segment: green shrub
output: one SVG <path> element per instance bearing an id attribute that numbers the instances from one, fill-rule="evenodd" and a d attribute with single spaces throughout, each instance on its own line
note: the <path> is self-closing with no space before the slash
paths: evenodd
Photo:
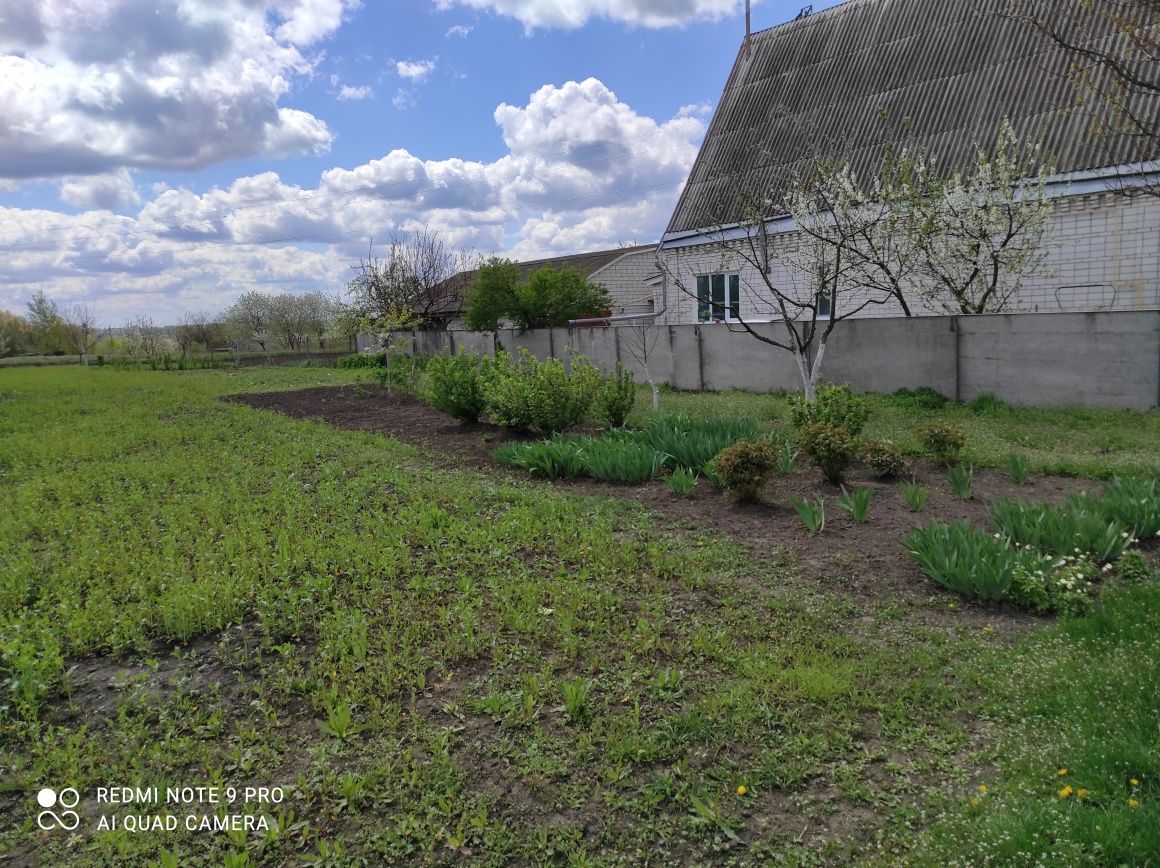
<path id="1" fill-rule="evenodd" d="M 1128 582 L 1138 583 L 1148 580 L 1151 575 L 1151 571 L 1144 555 L 1137 550 L 1131 549 L 1124 552 L 1115 563 L 1115 569 L 1118 576 Z"/>
<path id="2" fill-rule="evenodd" d="M 1030 553 L 1023 553 L 1008 546 L 1005 540 L 973 528 L 966 520 L 953 523 L 935 523 L 912 529 L 905 539 L 906 549 L 931 579 L 944 587 L 970 597 L 992 601 L 1001 600 L 1009 587 L 1016 567 L 1040 558 Z"/>
<path id="3" fill-rule="evenodd" d="M 647 482 L 657 476 L 664 465 L 667 456 L 654 450 L 646 444 L 617 438 L 602 437 L 593 439 L 584 454 L 584 471 L 592 478 L 601 481 L 635 483 Z"/>
<path id="4" fill-rule="evenodd" d="M 917 436 L 922 444 L 939 462 L 949 466 L 957 463 L 966 444 L 966 437 L 962 426 L 957 423 L 948 421 L 931 421 L 919 427 L 916 431 Z"/>
<path id="5" fill-rule="evenodd" d="M 1034 503 L 1020 499 L 999 499 L 991 504 L 990 515 L 992 524 L 1000 534 L 1018 545 L 1034 548 L 1045 554 L 1069 557 L 1078 552 L 1089 555 L 1101 564 L 1112 562 L 1128 547 L 1132 538 L 1130 532 L 1116 520 L 1107 518 L 1097 504 L 1081 495 L 1070 497 L 1064 507 Z"/>
<path id="6" fill-rule="evenodd" d="M 810 459 L 813 464 L 821 470 L 825 479 L 832 484 L 839 484 L 844 480 L 846 473 L 856 460 L 859 452 L 858 442 L 845 428 L 823 422 L 818 422 L 798 431 L 798 442 L 802 450 Z"/>
<path id="7" fill-rule="evenodd" d="M 363 352 L 343 357 L 339 359 L 336 366 L 341 369 L 379 368 L 385 366 L 386 362 L 384 353 L 369 353 Z"/>
<path id="8" fill-rule="evenodd" d="M 482 358 L 469 354 L 461 354 L 454 356 L 439 356 L 431 359 L 426 368 L 428 386 L 426 396 L 432 406 L 462 422 L 475 422 L 486 407 L 484 384 L 490 374 L 492 362 L 487 356 Z"/>
<path id="9" fill-rule="evenodd" d="M 633 373 L 617 362 L 614 371 L 602 377 L 596 396 L 594 416 L 604 425 L 614 428 L 622 427 L 635 406 L 637 392 Z"/>
<path id="10" fill-rule="evenodd" d="M 747 418 L 696 420 L 682 414 L 653 418 L 639 436 L 657 451 L 668 455 L 667 465 L 672 468 L 683 468 L 698 471 L 711 461 L 722 450 L 742 440 L 756 441 L 761 438 L 762 432 L 757 422 Z"/>
<path id="11" fill-rule="evenodd" d="M 967 404 L 968 409 L 973 413 L 981 415 L 994 415 L 1008 412 L 1011 408 L 1005 402 L 992 393 L 987 392 L 980 395 Z"/>
<path id="12" fill-rule="evenodd" d="M 690 497 L 697 483 L 697 473 L 684 467 L 675 470 L 667 479 L 667 484 L 670 490 L 675 494 L 682 497 Z"/>
<path id="13" fill-rule="evenodd" d="M 1028 552 L 1013 570 L 1011 583 L 1006 594 L 1008 600 L 1018 607 L 1041 613 L 1054 612 L 1071 616 L 1083 615 L 1089 609 L 1094 585 L 1099 576 L 1099 568 L 1086 556 L 1062 558 L 1056 561 L 1049 556 L 1036 557 Z"/>
<path id="14" fill-rule="evenodd" d="M 900 448 L 894 442 L 887 440 L 880 441 L 872 440 L 864 443 L 862 449 L 862 460 L 877 478 L 893 478 L 898 476 L 904 468 L 904 459 Z"/>
<path id="15" fill-rule="evenodd" d="M 556 433 L 581 424 L 589 419 L 599 381 L 599 373 L 589 364 L 581 359 L 574 361 L 572 373 L 568 372 L 560 360 L 552 358 L 542 361 L 535 358 L 525 349 L 521 349 L 518 362 L 513 362 L 506 353 L 499 353 L 489 375 L 483 380 L 483 390 L 488 414 L 492 421 L 505 427 L 549 433 Z"/>
<path id="16" fill-rule="evenodd" d="M 827 385 L 817 388 L 815 399 L 809 403 L 802 395 L 793 395 L 788 399 L 792 423 L 796 429 L 805 429 L 820 423 L 845 429 L 851 436 L 856 437 L 861 433 L 869 416 L 869 411 L 866 399 L 853 393 L 848 385 Z"/>
<path id="17" fill-rule="evenodd" d="M 776 448 L 768 441 L 752 441 L 744 440 L 724 449 L 713 459 L 712 466 L 725 488 L 741 501 L 755 501 L 779 462 Z"/>
<path id="18" fill-rule="evenodd" d="M 942 410 L 950 403 L 950 399 L 930 387 L 923 386 L 916 389 L 901 388 L 893 393 L 894 397 L 918 410 L 931 411 Z"/>

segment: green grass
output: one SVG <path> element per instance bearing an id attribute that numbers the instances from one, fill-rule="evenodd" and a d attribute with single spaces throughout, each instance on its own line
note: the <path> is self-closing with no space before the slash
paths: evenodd
<path id="1" fill-rule="evenodd" d="M 1127 473 L 1150 473 L 1160 469 L 1160 458 L 1155 444 L 1160 442 L 1160 411 L 1137 412 L 1080 408 L 1016 408 L 1002 407 L 974 412 L 968 406 L 951 404 L 939 412 L 916 409 L 912 402 L 886 395 L 867 394 L 872 415 L 862 434 L 865 438 L 894 440 L 906 454 L 916 455 L 922 452 L 913 430 L 924 421 L 943 418 L 963 424 L 968 440 L 961 461 L 979 467 L 1006 467 L 1011 454 L 1025 459 L 1033 473 L 1101 478 Z M 786 397 L 731 391 L 723 393 L 697 393 L 666 390 L 662 395 L 661 413 L 681 413 L 712 418 L 737 416 L 789 425 L 789 407 Z M 653 415 L 645 400 L 639 400 L 629 423 L 640 425 Z"/>
<path id="2" fill-rule="evenodd" d="M 984 758 L 995 765 L 996 774 L 982 778 L 983 791 L 965 786 L 940 804 L 933 825 L 920 836 L 912 860 L 921 864 L 962 865 L 1140 865 L 1153 863 L 1160 850 L 1160 735 L 1157 730 L 1155 686 L 1160 680 L 1160 582 L 1107 592 L 1102 606 L 1090 616 L 1065 622 L 1027 641 L 1015 656 L 995 655 L 981 711 L 992 720 L 998 737 Z"/>
<path id="3" fill-rule="evenodd" d="M 635 502 L 562 493 L 537 481 L 497 481 L 395 441 L 219 402 L 221 394 L 353 382 L 349 371 L 280 368 L 170 373 L 44 368 L 6 372 L 0 382 L 0 759 L 8 806 L 0 822 L 0 850 L 52 865 L 141 864 L 178 855 L 181 864 L 286 864 L 441 864 L 470 857 L 482 864 L 541 864 L 838 863 L 862 860 L 875 845 L 885 857 L 971 852 L 979 843 L 941 818 L 915 822 L 933 797 L 972 784 L 977 769 L 963 762 L 975 742 L 979 709 L 996 719 L 995 744 L 1020 744 L 1026 719 L 1056 725 L 1073 712 L 1070 682 L 1090 660 L 1115 662 L 1128 680 L 1105 677 L 1100 700 L 1110 712 L 1081 751 L 1094 759 L 1104 738 L 1126 749 L 1145 721 L 1115 689 L 1155 683 L 1155 600 L 1138 600 L 1140 633 L 1052 634 L 1004 658 L 978 629 L 933 627 L 923 600 L 854 600 L 835 582 L 820 588 L 782 551 L 757 556 L 720 535 L 670 528 Z M 284 786 L 286 804 L 246 809 L 270 817 L 265 835 L 95 832 L 97 784 Z M 36 830 L 33 794 L 43 786 L 81 788 L 85 825 L 77 838 Z M 1040 742 L 1067 740 L 1078 752 L 1077 729 L 1058 729 Z M 1091 768 L 1092 788 L 1108 788 L 1108 767 Z M 1016 787 L 1024 767 L 1013 761 L 1004 771 Z M 1033 710 L 1005 711 L 1015 694 Z M 1039 673 L 1033 696 L 1019 685 Z M 1058 753 L 1079 769 L 1084 757 Z"/>

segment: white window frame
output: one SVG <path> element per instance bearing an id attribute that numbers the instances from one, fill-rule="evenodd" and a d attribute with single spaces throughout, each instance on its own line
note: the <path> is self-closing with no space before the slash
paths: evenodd
<path id="1" fill-rule="evenodd" d="M 697 287 L 697 322 L 734 323 L 741 321 L 740 314 L 741 300 L 739 272 L 714 272 L 696 275 Z M 721 279 L 722 302 L 713 301 L 714 279 Z M 720 316 L 714 316 L 718 307 L 723 308 Z M 708 319 L 703 318 L 707 312 Z"/>

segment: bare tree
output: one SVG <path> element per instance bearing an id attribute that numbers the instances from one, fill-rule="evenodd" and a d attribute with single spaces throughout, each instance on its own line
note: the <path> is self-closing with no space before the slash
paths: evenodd
<path id="1" fill-rule="evenodd" d="M 207 315 L 201 314 L 185 313 L 177 325 L 170 327 L 170 335 L 179 348 L 183 358 L 187 357 L 189 351 L 198 340 L 199 318 L 208 319 Z"/>
<path id="2" fill-rule="evenodd" d="M 333 326 L 337 335 L 347 340 L 348 348 L 352 350 L 356 349 L 357 335 L 370 330 L 370 325 L 368 312 L 356 304 L 348 302 L 346 293 L 340 292 L 330 299 L 333 312 Z"/>
<path id="3" fill-rule="evenodd" d="M 649 365 L 649 361 L 661 338 L 662 328 L 654 323 L 633 324 L 619 327 L 617 333 L 620 339 L 620 345 L 641 367 L 646 380 L 650 387 L 652 399 L 652 408 L 655 412 L 660 406 L 660 392 Z"/>
<path id="4" fill-rule="evenodd" d="M 1035 30 L 1044 39 L 1064 52 L 1068 60 L 1068 79 L 1077 94 L 1081 109 L 1090 115 L 1093 132 L 1106 143 L 1110 157 L 1123 164 L 1126 158 L 1138 166 L 1120 177 L 1117 189 L 1127 194 L 1140 193 L 1160 195 L 1154 163 L 1160 156 L 1160 0 L 1000 0 L 999 13 L 1020 21 Z M 993 3 L 973 0 L 985 9 L 994 9 Z"/>
<path id="5" fill-rule="evenodd" d="M 372 243 L 367 256 L 354 267 L 355 275 L 348 285 L 348 292 L 357 306 L 366 310 L 373 319 L 391 311 L 397 314 L 403 307 L 411 311 L 420 329 L 442 329 L 459 312 L 463 295 L 467 287 L 466 273 L 474 267 L 475 258 L 471 253 L 457 250 L 448 246 L 437 231 L 425 226 L 408 234 L 391 234 L 385 256 L 375 257 Z"/>
<path id="6" fill-rule="evenodd" d="M 100 329 L 95 311 L 86 304 L 78 304 L 59 313 L 63 334 L 68 344 L 76 353 L 84 365 L 88 365 L 88 357 L 99 336 Z"/>

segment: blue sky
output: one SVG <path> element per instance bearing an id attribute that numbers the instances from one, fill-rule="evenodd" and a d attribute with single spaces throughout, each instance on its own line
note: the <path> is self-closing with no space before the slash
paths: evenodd
<path id="1" fill-rule="evenodd" d="M 427 4 L 346 0 L 161 0 L 78 4 L 69 0 L 0 0 L 0 280 L 0 307 L 18 312 L 40 288 L 63 304 L 88 302 L 110 326 L 142 313 L 168 323 L 187 310 L 219 311 L 243 291 L 339 291 L 370 241 L 426 225 L 457 246 L 524 259 L 654 240 L 662 232 L 744 34 L 743 4 L 735 0 L 436 0 Z M 794 18 L 802 4 L 768 0 L 753 5 L 754 30 Z"/>

